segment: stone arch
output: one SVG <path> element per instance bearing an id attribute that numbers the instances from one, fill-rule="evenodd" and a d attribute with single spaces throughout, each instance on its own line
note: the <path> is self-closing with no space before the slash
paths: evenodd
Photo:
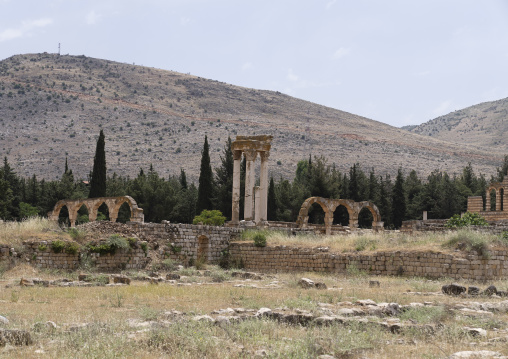
<path id="1" fill-rule="evenodd" d="M 359 214 L 361 210 L 365 208 L 368 209 L 371 213 L 373 218 L 372 227 L 374 229 L 378 229 L 382 228 L 385 224 L 381 221 L 381 217 L 380 212 L 378 208 L 375 204 L 370 201 L 362 201 L 364 202 L 359 202 L 359 206 L 358 213 Z"/>
<path id="2" fill-rule="evenodd" d="M 143 210 L 137 206 L 136 200 L 129 196 L 122 196 L 118 197 L 101 197 L 88 199 L 70 200 L 61 200 L 56 203 L 54 209 L 48 213 L 48 219 L 57 221 L 61 209 L 65 206 L 67 207 L 69 214 L 70 225 L 74 227 L 77 216 L 77 212 L 84 204 L 88 210 L 89 220 L 91 222 L 96 220 L 98 208 L 103 204 L 107 206 L 109 213 L 110 221 L 115 222 L 118 216 L 118 212 L 123 203 L 128 203 L 131 211 L 131 217 L 129 221 L 143 223 L 144 219 Z"/>
<path id="3" fill-rule="evenodd" d="M 203 235 L 198 236 L 197 240 L 198 244 L 197 249 L 197 254 L 196 259 L 204 261 L 206 263 L 208 260 L 209 255 L 210 243 L 209 237 L 203 234 Z"/>
<path id="4" fill-rule="evenodd" d="M 309 217 L 308 218 L 308 213 L 312 205 L 315 203 L 319 204 L 325 213 L 325 224 L 329 216 L 330 210 L 328 203 L 325 200 L 327 199 L 320 197 L 310 197 L 304 201 L 299 212 L 297 223 L 301 228 L 307 226 Z"/>

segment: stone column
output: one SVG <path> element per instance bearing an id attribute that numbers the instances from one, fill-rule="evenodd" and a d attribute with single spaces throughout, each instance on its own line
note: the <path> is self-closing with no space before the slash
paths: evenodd
<path id="1" fill-rule="evenodd" d="M 255 168 L 254 163 L 257 156 L 257 151 L 253 150 L 245 150 L 244 154 L 246 158 L 245 188 L 244 218 L 245 221 L 253 221 L 253 189 L 255 181 Z"/>
<path id="2" fill-rule="evenodd" d="M 326 235 L 330 235 L 333 233 L 331 232 L 333 221 L 333 212 L 327 212 L 326 211 L 324 220 L 325 228 L 325 233 Z"/>
<path id="3" fill-rule="evenodd" d="M 260 153 L 261 162 L 260 171 L 260 191 L 261 189 L 260 198 L 260 205 L 259 207 L 260 211 L 260 215 L 259 217 L 261 222 L 267 221 L 267 205 L 268 183 L 268 165 L 269 151 L 264 151 Z"/>
<path id="4" fill-rule="evenodd" d="M 239 224 L 240 188 L 240 182 L 241 176 L 240 172 L 242 152 L 239 150 L 234 150 L 233 153 L 234 164 L 233 167 L 233 176 L 232 199 L 232 215 L 231 224 Z"/>
<path id="5" fill-rule="evenodd" d="M 501 197 L 500 190 L 498 189 L 496 189 L 496 203 L 495 205 L 496 211 L 500 211 L 501 209 Z"/>
<path id="6" fill-rule="evenodd" d="M 491 210 L 490 197 L 490 190 L 489 188 L 486 192 L 486 196 L 485 211 L 489 211 Z"/>
<path id="7" fill-rule="evenodd" d="M 260 206 L 261 208 L 261 202 L 260 198 L 262 194 L 262 190 L 259 186 L 255 186 L 257 187 L 254 187 L 254 199 L 255 197 L 254 206 L 254 221 L 258 226 L 261 222 L 261 211 Z"/>

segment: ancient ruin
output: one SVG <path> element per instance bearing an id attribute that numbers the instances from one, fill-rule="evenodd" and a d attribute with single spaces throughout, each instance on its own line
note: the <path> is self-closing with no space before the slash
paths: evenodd
<path id="1" fill-rule="evenodd" d="M 503 182 L 491 183 L 488 188 L 487 187 L 485 195 L 486 199 L 484 204 L 482 196 L 472 196 L 468 197 L 467 206 L 467 211 L 473 213 L 477 213 L 484 217 L 488 221 L 508 220 L 508 175 L 504 177 Z M 491 199 L 495 197 L 495 207 L 491 209 Z"/>
<path id="2" fill-rule="evenodd" d="M 297 221 L 298 228 L 304 228 L 307 226 L 309 217 L 308 214 L 309 210 L 314 203 L 319 204 L 325 213 L 325 232 L 327 235 L 331 235 L 333 220 L 333 215 L 336 209 L 341 205 L 345 207 L 349 215 L 349 227 L 353 230 L 358 228 L 358 218 L 360 213 L 363 208 L 367 208 L 372 214 L 373 217 L 372 230 L 382 230 L 384 224 L 381 220 L 380 212 L 375 204 L 369 201 L 356 202 L 352 200 L 344 199 L 331 199 L 319 197 L 310 197 L 302 204 Z"/>
<path id="3" fill-rule="evenodd" d="M 233 175 L 232 202 L 232 216 L 231 225 L 238 225 L 240 220 L 239 216 L 240 202 L 240 169 L 242 154 L 243 153 L 246 159 L 245 187 L 244 220 L 258 225 L 267 221 L 267 204 L 268 182 L 268 167 L 267 163 L 271 146 L 272 135 L 261 135 L 259 136 L 238 136 L 231 146 L 233 153 L 234 160 Z M 255 187 L 255 163 L 258 153 L 261 159 L 260 174 L 260 186 Z"/>
<path id="4" fill-rule="evenodd" d="M 119 197 L 102 197 L 86 199 L 80 199 L 74 200 L 66 199 L 58 201 L 52 211 L 48 213 L 48 218 L 51 220 L 58 221 L 60 212 L 64 206 L 67 207 L 71 227 L 74 227 L 77 219 L 79 209 L 84 205 L 88 211 L 88 218 L 90 222 L 95 221 L 97 217 L 99 207 L 104 204 L 108 207 L 110 222 L 116 222 L 120 208 L 125 203 L 129 204 L 131 215 L 130 222 L 144 223 L 144 219 L 143 210 L 137 206 L 136 200 L 129 196 L 121 196 Z"/>

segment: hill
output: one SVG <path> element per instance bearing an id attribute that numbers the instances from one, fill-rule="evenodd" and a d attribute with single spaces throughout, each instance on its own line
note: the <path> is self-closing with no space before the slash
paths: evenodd
<path id="1" fill-rule="evenodd" d="M 160 175 L 178 175 L 182 167 L 193 181 L 197 179 L 204 136 L 208 134 L 212 165 L 217 166 L 228 135 L 234 139 L 236 135 L 272 134 L 274 138 L 269 164 L 271 176 L 293 177 L 298 160 L 309 158 L 309 154 L 322 155 L 344 172 L 357 161 L 366 169 L 374 167 L 378 173 L 395 173 L 399 167 L 418 170 L 422 176 L 435 169 L 457 172 L 471 160 L 476 170 L 490 174 L 502 162 L 502 153 L 476 146 L 446 142 L 431 136 L 422 136 L 353 114 L 294 98 L 278 92 L 249 89 L 181 73 L 79 56 L 62 56 L 44 53 L 13 56 L 0 62 L 0 148 L 20 175 L 51 179 L 60 178 L 67 155 L 70 167 L 77 176 L 86 178 L 92 167 L 96 139 L 101 128 L 105 132 L 108 172 L 136 177 L 140 167 L 147 168 L 151 163 Z"/>
<path id="2" fill-rule="evenodd" d="M 465 108 L 434 119 L 418 126 L 412 126 L 404 128 L 414 133 L 423 135 L 459 144 L 469 144 L 498 152 L 508 153 L 508 109 L 508 97 L 497 101 L 487 102 Z"/>

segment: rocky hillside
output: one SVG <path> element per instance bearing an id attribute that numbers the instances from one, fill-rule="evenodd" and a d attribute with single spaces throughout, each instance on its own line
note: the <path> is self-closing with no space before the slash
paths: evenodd
<path id="1" fill-rule="evenodd" d="M 270 134 L 274 136 L 270 165 L 271 175 L 293 177 L 298 160 L 309 158 L 309 153 L 324 156 L 343 171 L 358 161 L 366 169 L 374 167 L 378 173 L 395 173 L 397 168 L 416 169 L 423 175 L 435 169 L 457 172 L 471 160 L 476 169 L 490 174 L 501 162 L 503 151 L 486 151 L 483 147 L 445 142 L 432 136 L 423 136 L 355 115 L 294 98 L 277 92 L 249 89 L 181 73 L 79 56 L 61 56 L 45 53 L 13 56 L 0 62 L 0 147 L 18 173 L 27 176 L 35 174 L 40 178 L 55 179 L 62 175 L 66 155 L 73 172 L 85 179 L 92 167 L 96 139 L 101 128 L 105 131 L 108 171 L 136 177 L 140 167 L 147 168 L 151 163 L 160 175 L 179 174 L 181 167 L 186 170 L 191 180 L 197 180 L 202 146 L 206 133 L 210 142 L 212 165 L 216 166 L 228 136 Z"/>
<path id="2" fill-rule="evenodd" d="M 483 103 L 450 113 L 427 122 L 418 126 L 410 126 L 403 128 L 411 132 L 450 142 L 461 144 L 469 144 L 498 152 L 508 153 L 508 109 L 508 98 L 496 101 Z"/>

